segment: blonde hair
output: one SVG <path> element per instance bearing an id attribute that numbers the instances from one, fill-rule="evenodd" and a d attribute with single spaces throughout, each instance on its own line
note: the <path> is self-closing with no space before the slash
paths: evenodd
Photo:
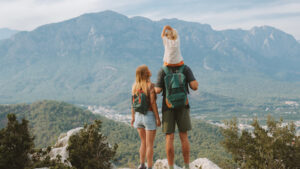
<path id="1" fill-rule="evenodd" d="M 145 65 L 140 65 L 142 66 L 138 66 L 136 70 L 136 80 L 132 87 L 132 94 L 138 94 L 138 93 L 141 88 L 143 92 L 147 95 L 148 95 L 147 85 L 147 82 L 151 81 L 150 80 L 150 75 L 149 71 L 150 72 L 147 66 Z"/>
<path id="2" fill-rule="evenodd" d="M 178 34 L 176 30 L 174 29 L 170 30 L 167 30 L 165 34 L 168 39 L 172 40 L 176 40 L 178 36 Z"/>

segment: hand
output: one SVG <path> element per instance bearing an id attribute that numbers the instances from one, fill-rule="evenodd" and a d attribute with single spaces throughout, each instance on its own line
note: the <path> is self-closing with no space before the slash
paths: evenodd
<path id="1" fill-rule="evenodd" d="M 161 122 L 160 119 L 157 119 L 156 122 L 157 127 L 160 127 L 161 126 Z"/>
<path id="2" fill-rule="evenodd" d="M 172 30 L 172 27 L 168 25 L 166 25 L 165 28 L 171 30 Z"/>
<path id="3" fill-rule="evenodd" d="M 135 118 L 132 118 L 131 123 L 132 128 L 135 121 Z"/>

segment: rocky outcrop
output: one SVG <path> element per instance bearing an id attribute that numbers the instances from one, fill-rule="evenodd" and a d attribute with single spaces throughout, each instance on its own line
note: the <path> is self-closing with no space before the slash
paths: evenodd
<path id="1" fill-rule="evenodd" d="M 206 158 L 199 158 L 195 160 L 189 165 L 190 169 L 200 169 L 198 168 L 205 169 L 222 169 L 208 159 Z M 160 160 L 160 159 L 156 161 L 153 167 L 155 169 L 169 169 L 167 159 Z M 176 165 L 175 164 L 174 169 L 183 169 L 181 168 Z"/>
<path id="2" fill-rule="evenodd" d="M 154 164 L 153 168 L 156 169 L 169 169 L 168 164 L 168 163 L 167 159 L 162 159 L 164 160 L 158 159 L 160 160 L 156 160 L 156 162 Z M 182 169 L 176 165 L 174 165 L 174 169 Z"/>
<path id="3" fill-rule="evenodd" d="M 199 169 L 201 165 L 202 169 L 222 169 L 208 159 L 206 158 L 199 158 L 195 160 L 191 163 L 190 164 L 190 169 Z"/>
<path id="4" fill-rule="evenodd" d="M 73 135 L 79 132 L 82 128 L 83 127 L 79 127 L 77 128 L 69 130 L 67 133 L 62 133 L 58 138 L 58 140 L 51 150 L 49 154 L 49 155 L 51 159 L 55 159 L 57 155 L 60 155 L 61 157 L 61 162 L 62 162 L 70 166 L 71 166 L 71 163 L 67 160 L 69 156 L 67 149 L 68 145 L 69 138 Z"/>

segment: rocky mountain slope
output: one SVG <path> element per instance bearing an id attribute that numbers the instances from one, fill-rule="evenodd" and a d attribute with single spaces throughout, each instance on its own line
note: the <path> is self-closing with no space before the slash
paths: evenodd
<path id="1" fill-rule="evenodd" d="M 162 64 L 163 47 L 160 35 L 162 27 L 167 24 L 176 28 L 180 34 L 182 51 L 185 61 L 192 69 L 201 86 L 201 92 L 207 92 L 221 97 L 225 96 L 239 100 L 247 98 L 256 101 L 260 98 L 283 97 L 297 97 L 300 93 L 299 81 L 300 77 L 300 45 L 292 36 L 272 27 L 267 26 L 255 27 L 250 30 L 233 30 L 215 31 L 210 25 L 173 19 L 166 19 L 155 21 L 142 17 L 128 17 L 112 11 L 104 11 L 104 12 L 85 14 L 75 18 L 61 22 L 41 26 L 32 31 L 25 31 L 17 33 L 12 38 L 0 41 L 0 103 L 32 102 L 37 100 L 46 99 L 62 100 L 74 103 L 87 104 L 99 104 L 108 105 L 120 110 L 128 110 L 129 98 L 129 91 L 135 76 L 135 68 L 141 64 L 147 64 L 153 72 L 152 81 L 155 81 L 155 77 Z"/>

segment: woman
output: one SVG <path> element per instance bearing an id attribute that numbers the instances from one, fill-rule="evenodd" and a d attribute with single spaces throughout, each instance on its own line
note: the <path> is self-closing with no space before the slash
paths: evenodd
<path id="1" fill-rule="evenodd" d="M 136 80 L 132 87 L 132 96 L 138 95 L 141 90 L 147 97 L 147 101 L 149 106 L 147 113 L 145 114 L 139 112 L 135 112 L 132 105 L 131 111 L 132 109 L 132 115 L 131 126 L 137 128 L 141 140 L 140 151 L 139 149 L 140 157 L 140 164 L 139 169 L 146 169 L 145 162 L 145 156 L 147 156 L 147 161 L 148 169 L 152 169 L 153 159 L 153 147 L 156 131 L 156 127 L 160 126 L 161 124 L 158 112 L 156 101 L 156 94 L 154 88 L 154 84 L 150 80 L 151 75 L 152 75 L 150 71 L 146 65 L 140 65 L 136 70 Z"/>

